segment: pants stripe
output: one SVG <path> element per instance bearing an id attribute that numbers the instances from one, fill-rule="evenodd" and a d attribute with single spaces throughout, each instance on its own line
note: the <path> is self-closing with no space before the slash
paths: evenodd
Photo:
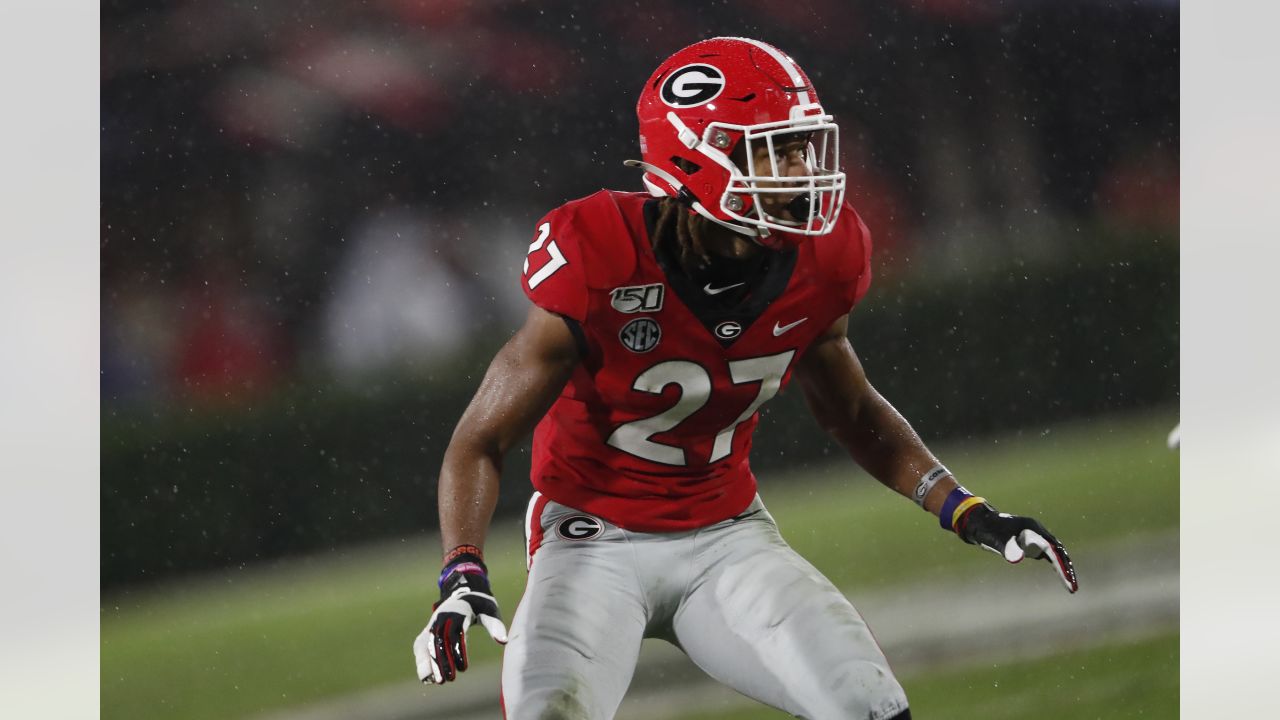
<path id="1" fill-rule="evenodd" d="M 541 516 L 549 500 L 538 491 L 534 491 L 528 506 L 525 521 L 526 557 L 526 570 L 531 569 L 533 557 L 542 542 L 544 534 L 541 522 Z"/>

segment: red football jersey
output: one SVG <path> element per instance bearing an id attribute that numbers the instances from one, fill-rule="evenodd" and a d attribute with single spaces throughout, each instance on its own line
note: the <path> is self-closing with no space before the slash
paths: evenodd
<path id="1" fill-rule="evenodd" d="M 555 209 L 540 221 L 525 264 L 522 285 L 534 304 L 568 319 L 585 353 L 557 400 L 537 426 L 533 438 L 532 485 L 550 499 L 598 516 L 621 527 L 644 532 L 681 531 L 705 526 L 738 515 L 753 499 L 757 485 L 747 461 L 760 406 L 787 384 L 797 360 L 812 341 L 859 300 L 870 282 L 870 236 L 854 209 L 846 206 L 833 233 L 809 239 L 793 250 L 769 251 L 752 283 L 698 283 L 677 271 L 664 271 L 674 264 L 651 247 L 650 230 L 656 218 L 657 201 L 644 194 L 601 191 Z M 746 292 L 739 303 L 727 307 L 717 295 Z"/>

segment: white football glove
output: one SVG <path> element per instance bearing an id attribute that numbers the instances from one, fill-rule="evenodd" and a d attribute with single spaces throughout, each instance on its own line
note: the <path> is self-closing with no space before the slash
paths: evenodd
<path id="1" fill-rule="evenodd" d="M 1068 592 L 1075 593 L 1079 587 L 1074 567 L 1063 545 L 1040 523 L 1034 519 L 1000 512 L 985 504 L 978 504 L 968 511 L 957 521 L 955 529 L 958 536 L 967 543 L 975 544 L 999 555 L 1010 563 L 1018 563 L 1025 557 L 1043 559 L 1051 563 Z"/>
<path id="2" fill-rule="evenodd" d="M 458 673 L 466 670 L 468 666 L 466 639 L 467 630 L 478 619 L 481 625 L 496 642 L 504 645 L 507 641 L 507 630 L 501 618 L 496 600 L 492 594 L 483 563 L 469 559 L 452 564 L 444 571 L 441 589 L 441 600 L 436 603 L 426 627 L 417 637 L 413 646 L 418 676 L 422 682 L 440 684 L 456 679 Z"/>

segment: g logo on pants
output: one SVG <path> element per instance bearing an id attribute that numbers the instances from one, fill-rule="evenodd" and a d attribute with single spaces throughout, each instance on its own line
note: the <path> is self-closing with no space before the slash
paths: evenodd
<path id="1" fill-rule="evenodd" d="M 566 540 L 574 541 L 591 539 L 600 535 L 603 531 L 603 524 L 599 519 L 585 515 L 572 515 L 565 518 L 556 524 L 556 532 L 558 536 Z"/>

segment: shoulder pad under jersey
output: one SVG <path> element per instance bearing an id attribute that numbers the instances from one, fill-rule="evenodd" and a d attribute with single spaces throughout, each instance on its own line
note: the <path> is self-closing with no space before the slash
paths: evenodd
<path id="1" fill-rule="evenodd" d="M 872 242 L 869 230 L 852 206 L 846 202 L 836 227 L 830 234 L 813 238 L 814 250 L 819 267 L 828 272 L 828 280 L 838 287 L 841 295 L 851 308 L 865 295 L 871 280 L 871 262 Z"/>
<path id="2" fill-rule="evenodd" d="M 634 238 L 623 216 L 623 209 L 618 201 L 634 201 L 633 195 L 602 190 L 584 198 L 570 202 L 561 207 L 566 225 L 571 227 L 579 242 L 584 262 L 586 284 L 593 289 L 610 289 L 627 280 L 633 273 L 637 262 Z"/>
<path id="3" fill-rule="evenodd" d="M 545 309 L 584 322 L 588 303 L 587 289 L 609 289 L 623 283 L 634 271 L 636 263 L 635 245 L 615 194 L 628 201 L 629 195 L 602 190 L 589 196 L 569 202 L 551 211 L 539 221 L 526 260 L 521 286 L 534 303 Z"/>

